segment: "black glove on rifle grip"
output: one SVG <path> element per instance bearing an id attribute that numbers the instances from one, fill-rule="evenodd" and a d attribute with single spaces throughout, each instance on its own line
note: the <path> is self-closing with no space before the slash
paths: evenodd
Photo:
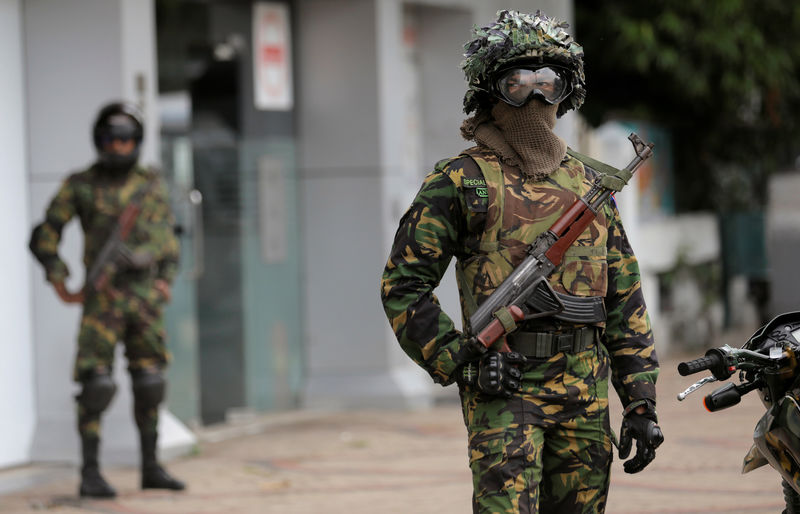
<path id="1" fill-rule="evenodd" d="M 628 473 L 637 473 L 646 467 L 655 457 L 655 451 L 664 439 L 663 433 L 657 423 L 657 418 L 654 408 L 647 402 L 648 411 L 638 415 L 634 410 L 624 417 L 620 433 L 619 450 L 619 457 L 624 460 L 629 456 L 634 438 L 637 442 L 637 450 L 635 456 L 624 463 L 624 470 Z"/>
<path id="2" fill-rule="evenodd" d="M 469 363 L 462 369 L 461 376 L 462 383 L 473 386 L 480 392 L 489 395 L 510 398 L 513 393 L 520 390 L 522 374 L 516 366 L 528 362 L 524 356 L 516 352 L 505 352 L 489 351 L 476 363 Z"/>

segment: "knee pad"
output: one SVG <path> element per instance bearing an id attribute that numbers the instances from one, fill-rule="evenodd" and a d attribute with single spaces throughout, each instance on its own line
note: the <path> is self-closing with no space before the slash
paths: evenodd
<path id="1" fill-rule="evenodd" d="M 132 378 L 133 392 L 135 402 L 140 406 L 146 408 L 156 407 L 164 400 L 166 383 L 160 370 L 146 370 L 135 374 Z"/>
<path id="2" fill-rule="evenodd" d="M 77 397 L 78 403 L 84 407 L 88 412 L 99 413 L 103 411 L 107 408 L 116 392 L 117 387 L 109 374 L 96 374 L 82 382 L 83 386 L 81 393 Z"/>

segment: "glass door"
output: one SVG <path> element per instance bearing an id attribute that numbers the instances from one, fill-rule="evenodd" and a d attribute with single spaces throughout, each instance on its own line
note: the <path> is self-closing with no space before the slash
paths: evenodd
<path id="1" fill-rule="evenodd" d="M 171 412 L 190 426 L 200 425 L 200 410 L 198 364 L 198 330 L 197 281 L 204 273 L 202 194 L 195 189 L 190 140 L 168 123 L 175 120 L 166 119 L 162 110 L 162 131 L 161 144 L 163 171 L 169 188 L 171 204 L 177 225 L 176 231 L 181 245 L 179 272 L 172 285 L 172 298 L 165 311 L 165 316 L 168 344 L 173 360 L 167 372 L 168 386 L 167 403 Z M 174 101 L 168 105 L 174 108 Z"/>
<path id="2" fill-rule="evenodd" d="M 165 0 L 156 2 L 160 98 L 165 173 L 176 197 L 176 212 L 183 212 L 183 247 L 181 301 L 176 298 L 168 313 L 175 357 L 170 374 L 170 406 L 179 417 L 194 415 L 203 425 L 226 420 L 232 413 L 292 408 L 296 406 L 302 384 L 302 354 L 299 315 L 299 258 L 297 233 L 293 111 L 258 110 L 253 98 L 252 26 L 255 1 L 221 1 Z"/>

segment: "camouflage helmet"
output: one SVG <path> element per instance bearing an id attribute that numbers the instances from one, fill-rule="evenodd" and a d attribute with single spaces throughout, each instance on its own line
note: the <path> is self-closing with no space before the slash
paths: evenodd
<path id="1" fill-rule="evenodd" d="M 550 18 L 538 11 L 534 15 L 520 13 L 516 11 L 503 10 L 497 12 L 498 20 L 487 26 L 473 28 L 474 39 L 464 45 L 465 52 L 461 67 L 465 74 L 468 88 L 463 100 L 464 110 L 467 114 L 481 107 L 486 107 L 494 102 L 490 92 L 490 82 L 498 71 L 515 61 L 558 65 L 566 68 L 571 76 L 572 93 L 559 104 L 557 113 L 559 117 L 571 109 L 579 109 L 586 96 L 583 62 L 583 50 L 564 29 L 568 27 L 567 23 Z"/>

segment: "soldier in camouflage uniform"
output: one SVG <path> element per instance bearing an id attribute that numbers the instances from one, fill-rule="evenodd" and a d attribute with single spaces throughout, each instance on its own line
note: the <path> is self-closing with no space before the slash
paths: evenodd
<path id="1" fill-rule="evenodd" d="M 65 303 L 83 303 L 83 313 L 79 331 L 77 355 L 73 378 L 83 386 L 77 398 L 78 428 L 82 445 L 81 496 L 112 497 L 117 493 L 100 474 L 98 462 L 101 415 L 117 390 L 111 375 L 115 347 L 118 341 L 124 342 L 133 389 L 134 414 L 141 441 L 142 488 L 184 489 L 184 484 L 169 475 L 156 460 L 158 409 L 165 392 L 164 369 L 170 357 L 166 348 L 162 311 L 170 296 L 170 285 L 176 273 L 179 249 L 165 187 L 158 174 L 137 164 L 143 133 L 142 117 L 136 107 L 126 103 L 112 103 L 101 109 L 94 126 L 94 142 L 100 158 L 92 166 L 67 178 L 47 208 L 44 221 L 33 230 L 29 248 L 44 268 L 47 279 Z M 88 274 L 126 206 L 138 201 L 140 212 L 125 242 L 135 259 L 112 261 L 104 267 L 110 278 L 100 290 L 89 284 L 79 293 L 68 292 L 63 282 L 70 272 L 57 253 L 63 225 L 77 215 L 84 233 L 84 263 Z"/>
<path id="2" fill-rule="evenodd" d="M 582 48 L 563 30 L 567 25 L 543 16 L 501 11 L 491 26 L 475 29 L 475 39 L 467 43 L 463 67 L 469 86 L 464 101 L 465 113 L 476 113 L 462 125 L 462 135 L 478 145 L 437 164 L 401 220 L 382 279 L 382 302 L 402 349 L 441 385 L 458 382 L 468 434 L 469 460 L 473 476 L 475 513 L 602 512 L 606 503 L 613 439 L 608 410 L 608 376 L 625 406 L 620 442 L 620 458 L 626 458 L 635 438 L 638 453 L 624 464 L 627 472 L 641 471 L 652 459 L 663 437 L 656 423 L 655 390 L 658 365 L 636 261 L 615 206 L 608 204 L 568 251 L 548 281 L 555 291 L 601 307 L 577 322 L 558 315 L 528 320 L 505 338 L 511 352 L 486 351 L 468 335 L 457 330 L 432 293 L 455 256 L 464 327 L 475 310 L 523 260 L 527 246 L 590 188 L 598 172 L 578 159 L 552 131 L 558 116 L 581 105 L 585 96 Z"/>

